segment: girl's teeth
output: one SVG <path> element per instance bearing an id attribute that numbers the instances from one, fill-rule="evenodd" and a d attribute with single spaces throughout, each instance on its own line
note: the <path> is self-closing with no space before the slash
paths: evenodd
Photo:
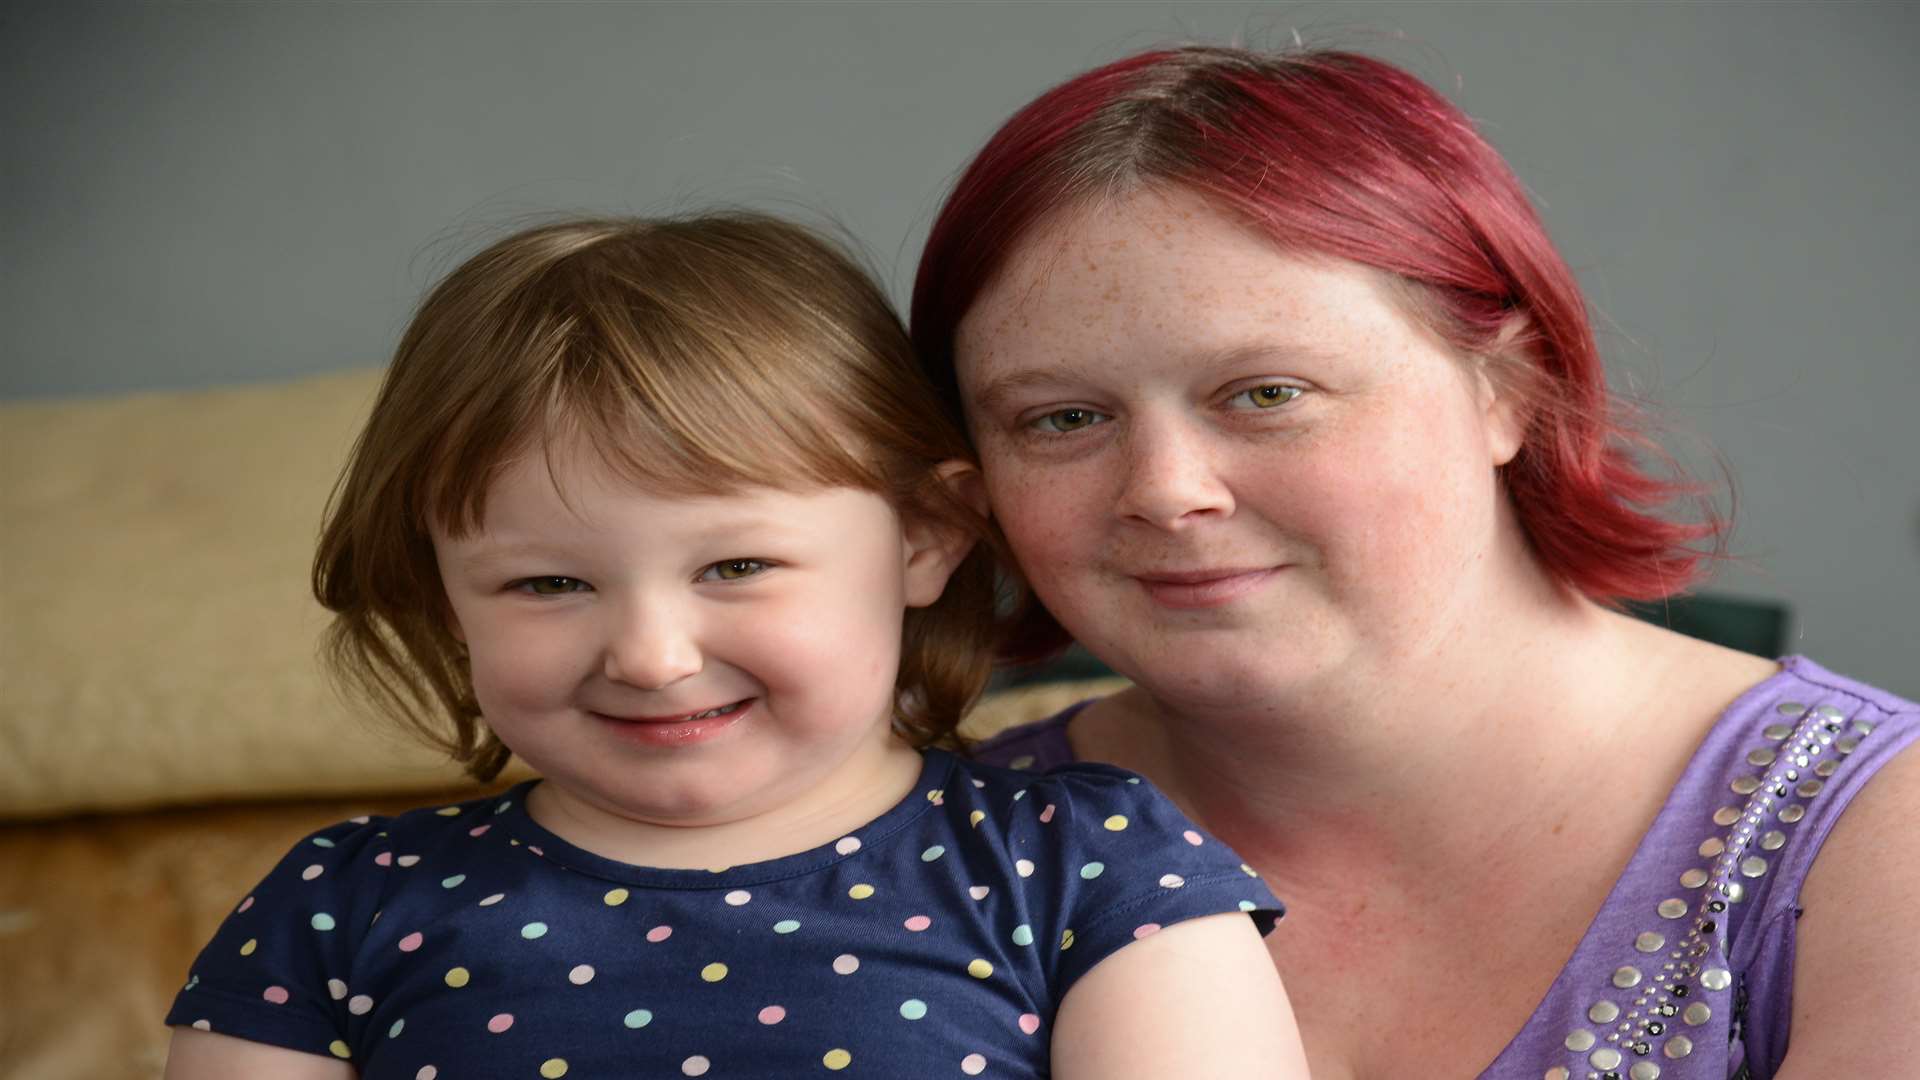
<path id="1" fill-rule="evenodd" d="M 726 712 L 732 706 L 722 706 L 689 716 L 687 719 L 691 721 L 716 717 Z"/>

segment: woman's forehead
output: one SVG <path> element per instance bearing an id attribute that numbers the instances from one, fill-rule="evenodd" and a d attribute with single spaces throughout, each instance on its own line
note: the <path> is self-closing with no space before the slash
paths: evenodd
<path id="1" fill-rule="evenodd" d="M 1187 192 L 1142 191 L 1121 200 L 1082 208 L 1044 223 L 1015 253 L 963 319 L 956 334 L 956 363 L 964 385 L 985 369 L 1116 357 L 1141 348 L 1172 349 L 1199 355 L 1310 349 L 1330 338 L 1348 338 L 1384 329 L 1403 318 L 1378 271 L 1339 259 L 1287 252 L 1262 232 Z"/>

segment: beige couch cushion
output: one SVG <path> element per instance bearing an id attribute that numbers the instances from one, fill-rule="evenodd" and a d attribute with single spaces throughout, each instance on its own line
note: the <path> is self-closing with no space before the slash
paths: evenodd
<path id="1" fill-rule="evenodd" d="M 0 404 L 0 683 L 0 819 L 234 799 L 433 791 L 461 782 L 460 770 L 404 737 L 373 724 L 336 696 L 315 662 L 326 614 L 307 592 L 309 562 L 326 498 L 378 385 L 378 371 L 360 371 L 273 385 L 64 402 Z M 1098 685 L 1029 691 L 985 702 L 968 729 L 977 732 L 1043 714 Z"/>

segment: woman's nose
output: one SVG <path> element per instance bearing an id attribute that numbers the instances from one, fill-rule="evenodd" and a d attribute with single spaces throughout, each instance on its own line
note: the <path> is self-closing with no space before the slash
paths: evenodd
<path id="1" fill-rule="evenodd" d="M 1141 418 L 1125 435 L 1123 456 L 1126 472 L 1115 510 L 1123 517 L 1136 520 L 1164 530 L 1176 530 L 1232 512 L 1232 493 L 1216 464 L 1212 448 L 1205 432 L 1197 431 L 1192 421 Z"/>
<path id="2" fill-rule="evenodd" d="M 704 663 L 702 651 L 688 621 L 669 606 L 636 604 L 617 614 L 606 644 L 603 671 L 608 679 L 643 689 L 661 689 L 700 672 Z"/>

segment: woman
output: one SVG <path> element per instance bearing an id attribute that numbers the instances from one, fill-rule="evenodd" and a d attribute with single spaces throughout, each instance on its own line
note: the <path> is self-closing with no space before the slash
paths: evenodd
<path id="1" fill-rule="evenodd" d="M 1142 771 L 1255 864 L 1291 909 L 1270 947 L 1290 989 L 1316 1077 L 1774 1077 L 1910 1075 L 1920 1057 L 1920 939 L 1910 917 L 1920 886 L 1920 753 L 1899 753 L 1920 735 L 1917 707 L 1793 657 L 1776 665 L 1625 618 L 1616 602 L 1667 596 L 1694 582 L 1723 525 L 1709 510 L 1680 521 L 1653 512 L 1692 491 L 1643 470 L 1636 435 L 1611 406 L 1582 299 L 1515 179 L 1457 109 L 1405 72 L 1360 55 L 1183 48 L 1123 59 L 1052 89 L 1008 121 L 965 172 L 931 231 L 913 298 L 913 332 L 926 364 L 970 425 L 992 507 L 1031 592 L 1021 643 L 1037 651 L 1075 637 L 1136 685 L 986 746 L 988 759 L 1101 759 Z"/>

